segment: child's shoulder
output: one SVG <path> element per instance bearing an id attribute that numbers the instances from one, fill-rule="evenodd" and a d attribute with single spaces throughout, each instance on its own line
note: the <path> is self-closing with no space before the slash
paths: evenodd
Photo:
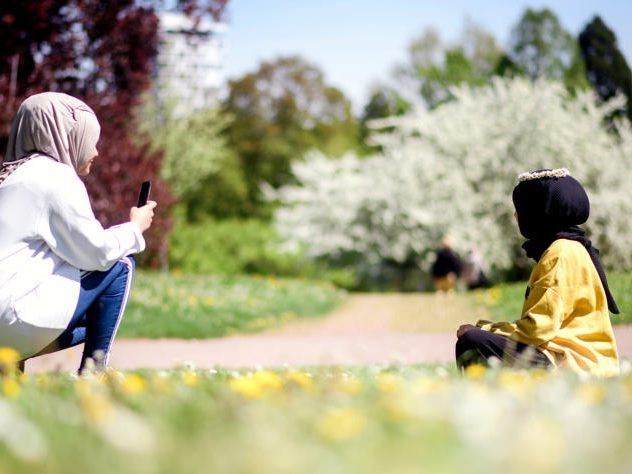
<path id="1" fill-rule="evenodd" d="M 580 242 L 564 239 L 558 239 L 551 244 L 544 253 L 538 262 L 534 271 L 533 277 L 536 279 L 543 279 L 558 283 L 562 280 L 573 279 L 586 272 L 591 272 L 593 266 L 588 253 L 584 246 Z"/>
<path id="2" fill-rule="evenodd" d="M 563 261 L 565 262 L 582 261 L 589 257 L 586 249 L 582 243 L 573 240 L 563 239 L 557 239 L 547 249 L 541 257 L 541 261 Z"/>

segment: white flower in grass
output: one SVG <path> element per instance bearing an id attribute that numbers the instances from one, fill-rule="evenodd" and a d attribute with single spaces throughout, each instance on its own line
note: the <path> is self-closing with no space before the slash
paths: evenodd
<path id="1" fill-rule="evenodd" d="M 95 429 L 102 437 L 107 442 L 114 447 L 122 451 L 143 454 L 148 454 L 154 451 L 156 445 L 155 432 L 149 424 L 143 417 L 128 409 L 120 406 L 114 406 L 109 415 L 95 425 Z"/>
<path id="2" fill-rule="evenodd" d="M 24 417 L 10 404 L 0 399 L 0 442 L 6 445 L 9 451 L 19 458 L 26 461 L 37 461 L 42 459 L 46 456 L 48 449 L 46 441 L 40 429 L 33 423 Z"/>

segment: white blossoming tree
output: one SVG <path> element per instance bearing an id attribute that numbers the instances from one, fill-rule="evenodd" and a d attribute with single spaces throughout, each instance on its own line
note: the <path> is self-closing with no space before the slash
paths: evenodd
<path id="1" fill-rule="evenodd" d="M 453 90 L 455 100 L 433 110 L 416 110 L 407 116 L 381 120 L 376 127 L 388 128 L 389 132 L 374 137 L 384 150 L 381 155 L 365 158 L 348 155 L 336 161 L 315 152 L 292 169 L 300 184 L 283 187 L 272 196 L 282 204 L 276 215 L 277 227 L 290 244 L 304 245 L 312 256 L 335 256 L 354 253 L 370 263 L 385 261 L 427 263 L 442 234 L 450 233 L 462 251 L 475 244 L 493 269 L 508 270 L 524 255 L 518 246 L 523 242 L 514 219 L 511 193 L 520 172 L 534 169 L 566 167 L 588 190 L 592 205 L 591 217 L 587 228 L 608 267 L 620 269 L 632 267 L 632 234 L 630 224 L 632 213 L 632 131 L 627 123 L 617 124 L 617 130 L 607 130 L 604 119 L 612 109 L 623 105 L 619 99 L 599 106 L 590 91 L 582 92 L 571 98 L 562 84 L 545 81 L 530 82 L 523 79 L 497 79 L 488 87 L 473 89 L 466 86 Z"/>

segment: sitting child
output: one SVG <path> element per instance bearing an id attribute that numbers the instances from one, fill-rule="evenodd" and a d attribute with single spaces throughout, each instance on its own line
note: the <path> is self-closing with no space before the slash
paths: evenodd
<path id="1" fill-rule="evenodd" d="M 608 311 L 618 315 L 619 311 L 610 291 L 598 252 L 578 226 L 586 222 L 589 215 L 589 202 L 587 194 L 579 182 L 565 169 L 535 171 L 521 174 L 512 195 L 520 232 L 528 240 L 522 245 L 528 256 L 537 262 L 529 280 L 521 317 L 515 323 L 480 321 L 475 325 L 462 325 L 457 332 L 456 355 L 458 367 L 462 368 L 474 363 L 487 363 L 488 358 L 497 357 L 503 364 L 512 366 L 565 367 L 576 371 L 604 376 L 617 375 L 619 370 L 617 349 Z"/>

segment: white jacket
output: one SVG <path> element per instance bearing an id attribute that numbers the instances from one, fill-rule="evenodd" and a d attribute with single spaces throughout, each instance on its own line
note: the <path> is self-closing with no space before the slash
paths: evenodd
<path id="1" fill-rule="evenodd" d="M 0 186 L 0 346 L 14 347 L 24 358 L 38 352 L 58 337 L 70 322 L 78 301 L 81 271 L 104 271 L 111 268 L 121 257 L 144 250 L 145 242 L 139 228 L 131 222 L 104 229 L 94 216 L 85 186 L 72 168 L 40 154 L 19 167 Z"/>

